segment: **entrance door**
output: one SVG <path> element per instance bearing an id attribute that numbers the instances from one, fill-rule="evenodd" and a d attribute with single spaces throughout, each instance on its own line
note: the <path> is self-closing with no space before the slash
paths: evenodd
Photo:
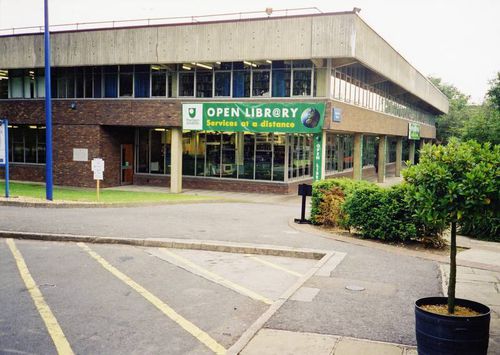
<path id="1" fill-rule="evenodd" d="M 121 147 L 121 185 L 133 184 L 133 156 L 134 156 L 133 151 L 133 144 L 122 144 Z"/>

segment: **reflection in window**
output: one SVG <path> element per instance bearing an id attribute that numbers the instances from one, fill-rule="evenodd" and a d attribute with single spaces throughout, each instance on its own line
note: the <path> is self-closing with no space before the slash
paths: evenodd
<path id="1" fill-rule="evenodd" d="M 252 73 L 253 80 L 252 81 L 252 96 L 256 96 L 269 97 L 270 74 L 270 70 L 255 71 L 255 69 Z"/>
<path id="2" fill-rule="evenodd" d="M 178 76 L 179 80 L 179 96 L 183 97 L 184 96 L 194 96 L 194 72 L 179 72 Z"/>
<path id="3" fill-rule="evenodd" d="M 213 72 L 211 71 L 202 71 L 198 70 L 196 73 L 196 97 L 212 97 L 212 86 Z"/>
<path id="4" fill-rule="evenodd" d="M 119 89 L 120 97 L 132 97 L 133 95 L 133 66 L 131 65 L 126 65 L 124 66 L 120 66 L 119 83 Z"/>
<path id="5" fill-rule="evenodd" d="M 117 86 L 118 71 L 118 67 L 116 66 L 108 66 L 104 67 L 104 97 L 109 98 L 116 98 L 118 93 Z"/>
<path id="6" fill-rule="evenodd" d="M 41 164 L 45 163 L 45 127 L 33 125 L 25 126 L 24 124 L 19 126 L 15 126 L 9 127 L 9 158 L 12 163 L 30 163 L 34 164 L 38 163 Z"/>
<path id="7" fill-rule="evenodd" d="M 272 97 L 290 97 L 291 72 L 291 61 L 272 61 Z"/>
<path id="8" fill-rule="evenodd" d="M 231 73 L 230 71 L 226 71 L 220 72 L 216 71 L 214 74 L 215 78 L 215 96 L 224 97 L 229 97 L 231 94 L 230 90 L 231 80 Z"/>
<path id="9" fill-rule="evenodd" d="M 165 97 L 166 95 L 167 80 L 166 71 L 165 69 L 160 69 L 160 67 L 158 66 L 152 66 L 151 76 L 152 84 L 152 96 L 155 97 Z"/>
<path id="10" fill-rule="evenodd" d="M 140 98 L 150 97 L 150 65 L 136 65 L 134 69 L 134 96 Z"/>
<path id="11" fill-rule="evenodd" d="M 293 70 L 293 96 L 311 96 L 311 82 L 312 74 L 311 70 Z"/>

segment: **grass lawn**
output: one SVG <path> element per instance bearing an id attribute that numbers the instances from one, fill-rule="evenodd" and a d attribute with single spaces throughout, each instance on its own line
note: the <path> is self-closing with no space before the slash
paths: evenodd
<path id="1" fill-rule="evenodd" d="M 163 202 L 202 201 L 204 200 L 213 199 L 213 197 L 181 194 L 177 194 L 150 192 L 143 192 L 121 191 L 101 189 L 99 202 L 104 203 L 140 203 Z M 82 188 L 58 187 L 54 187 L 53 194 L 54 200 L 65 201 L 97 202 L 96 189 Z M 32 198 L 45 199 L 45 185 L 11 182 L 10 185 L 10 196 L 28 197 Z M 0 196 L 4 196 L 5 184 L 2 180 L 0 183 Z"/>

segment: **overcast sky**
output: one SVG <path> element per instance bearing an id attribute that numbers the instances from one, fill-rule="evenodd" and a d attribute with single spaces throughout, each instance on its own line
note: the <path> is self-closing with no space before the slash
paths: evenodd
<path id="1" fill-rule="evenodd" d="M 492 79 L 500 68 L 500 0 L 320 0 L 316 1 L 300 0 L 262 1 L 216 0 L 218 1 L 196 0 L 50 0 L 50 24 L 72 23 L 76 22 L 198 15 L 218 13 L 263 10 L 267 7 L 278 9 L 316 6 L 323 11 L 345 11 L 357 7 L 362 9 L 360 16 L 423 74 L 440 77 L 446 82 L 452 83 L 465 93 L 471 95 L 473 103 L 482 101 L 488 86 L 488 80 Z M 43 24 L 43 0 L 0 0 L 0 29 Z"/>

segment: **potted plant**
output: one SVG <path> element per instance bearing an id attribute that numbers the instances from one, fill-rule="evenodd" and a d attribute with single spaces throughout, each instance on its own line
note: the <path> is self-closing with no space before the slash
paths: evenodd
<path id="1" fill-rule="evenodd" d="M 421 219 L 432 225 L 451 228 L 450 265 L 448 297 L 431 297 L 418 300 L 415 305 L 417 346 L 419 354 L 487 354 L 489 335 L 490 309 L 479 303 L 455 297 L 457 243 L 456 245 L 457 226 L 464 215 L 475 218 L 481 218 L 482 211 L 493 203 L 498 203 L 498 193 L 496 181 L 499 170 L 500 146 L 482 145 L 473 141 L 463 142 L 453 139 L 445 146 L 425 145 L 421 151 L 419 164 L 411 166 L 403 173 L 408 187 L 408 197 L 415 209 L 414 213 Z"/>

